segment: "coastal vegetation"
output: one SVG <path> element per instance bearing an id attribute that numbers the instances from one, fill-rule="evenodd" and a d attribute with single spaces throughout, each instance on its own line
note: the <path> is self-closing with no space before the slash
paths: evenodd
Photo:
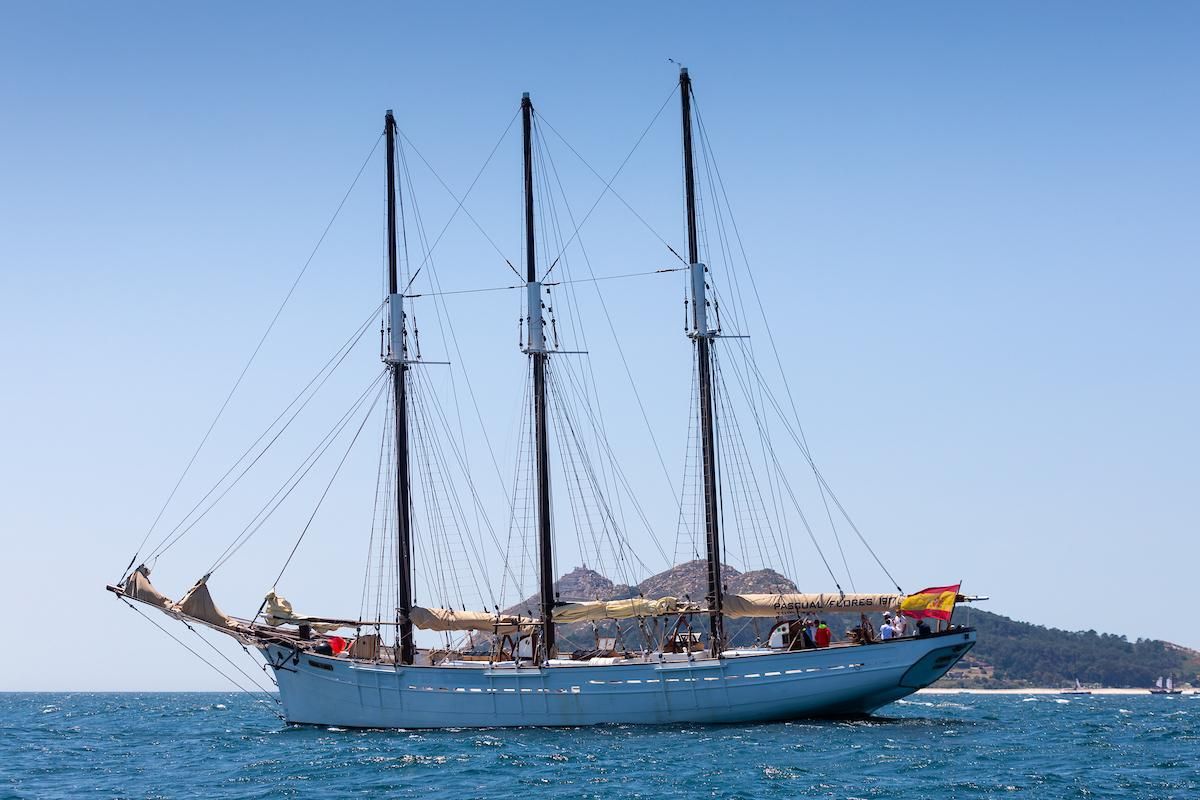
<path id="1" fill-rule="evenodd" d="M 1118 688 L 1149 688 L 1159 676 L 1173 676 L 1177 684 L 1200 684 L 1200 653 L 1169 642 L 1140 638 L 1130 641 L 1126 636 L 1089 630 L 1072 632 L 1014 620 L 996 613 L 960 606 L 954 616 L 954 624 L 968 624 L 978 629 L 978 643 L 971 653 L 936 685 L 971 688 L 1014 688 L 1067 686 L 1077 679 L 1086 686 Z"/>

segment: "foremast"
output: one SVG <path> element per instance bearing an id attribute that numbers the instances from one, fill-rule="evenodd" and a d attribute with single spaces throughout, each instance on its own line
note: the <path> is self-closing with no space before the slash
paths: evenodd
<path id="1" fill-rule="evenodd" d="M 388 276 L 388 347 L 383 359 L 392 374 L 394 409 L 397 554 L 397 662 L 403 664 L 412 664 L 415 656 L 415 645 L 410 617 L 413 603 L 412 580 L 412 552 L 408 425 L 407 414 L 407 373 L 409 369 L 405 342 L 403 300 L 398 283 L 397 204 L 395 165 L 396 125 L 392 110 L 387 110 L 385 117 L 387 172 Z"/>
<path id="2" fill-rule="evenodd" d="M 555 656 L 555 632 L 553 610 L 555 606 L 546 396 L 546 369 L 548 357 L 544 327 L 541 296 L 542 285 L 537 276 L 536 265 L 532 144 L 532 123 L 533 107 L 529 94 L 524 92 L 521 103 L 523 138 L 526 272 L 527 282 L 528 334 L 525 351 L 532 361 L 533 385 L 533 408 L 536 463 L 536 488 L 541 620 L 542 624 L 540 650 L 545 661 Z"/>
<path id="3" fill-rule="evenodd" d="M 686 68 L 680 68 L 680 79 L 685 189 L 693 328 L 688 334 L 694 339 L 698 381 L 707 567 L 707 604 L 710 615 L 710 652 L 717 658 L 724 648 L 723 613 L 723 590 L 721 576 L 721 556 L 719 522 L 719 494 L 711 343 L 717 332 L 710 329 L 707 320 L 706 266 L 699 259 L 691 110 L 691 81 Z"/>

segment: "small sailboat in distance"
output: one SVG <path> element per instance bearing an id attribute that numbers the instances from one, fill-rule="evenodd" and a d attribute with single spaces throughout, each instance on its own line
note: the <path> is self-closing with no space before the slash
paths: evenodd
<path id="1" fill-rule="evenodd" d="M 1091 690 L 1085 689 L 1082 686 L 1078 678 L 1076 676 L 1073 688 L 1064 689 L 1059 693 L 1066 695 L 1090 695 L 1092 694 Z"/>
<path id="2" fill-rule="evenodd" d="M 1150 689 L 1149 692 L 1156 695 L 1173 695 L 1182 694 L 1182 689 L 1175 689 L 1172 676 L 1166 676 L 1164 685 L 1164 679 L 1161 675 L 1155 682 L 1155 688 Z"/>

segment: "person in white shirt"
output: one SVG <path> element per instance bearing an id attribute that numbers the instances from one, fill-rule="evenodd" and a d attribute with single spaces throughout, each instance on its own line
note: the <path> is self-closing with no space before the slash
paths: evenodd
<path id="1" fill-rule="evenodd" d="M 895 631 L 890 613 L 885 613 L 883 623 L 879 630 L 881 640 L 888 640 L 895 637 Z"/>
<path id="2" fill-rule="evenodd" d="M 905 636 L 907 626 L 905 618 L 900 614 L 896 614 L 893 618 L 892 624 L 895 637 L 898 638 Z"/>

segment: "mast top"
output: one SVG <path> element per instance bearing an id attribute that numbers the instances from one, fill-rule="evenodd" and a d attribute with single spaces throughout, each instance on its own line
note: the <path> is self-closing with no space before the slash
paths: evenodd
<path id="1" fill-rule="evenodd" d="M 681 76 L 684 75 L 688 75 L 688 68 L 686 67 L 681 66 L 680 68 L 680 72 Z"/>
<path id="2" fill-rule="evenodd" d="M 522 99 L 527 101 L 530 97 L 530 93 L 528 92 L 523 92 L 522 95 Z"/>

